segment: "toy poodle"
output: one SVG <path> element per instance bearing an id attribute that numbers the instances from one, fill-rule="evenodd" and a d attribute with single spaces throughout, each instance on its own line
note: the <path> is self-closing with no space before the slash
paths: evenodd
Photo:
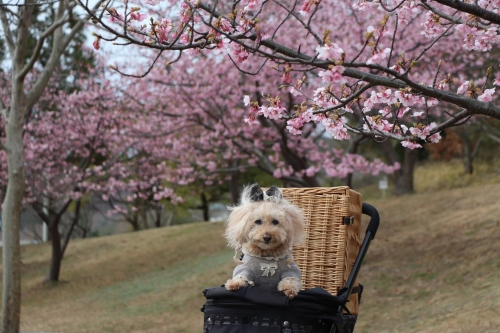
<path id="1" fill-rule="evenodd" d="M 304 218 L 301 210 L 284 199 L 280 190 L 273 185 L 265 193 L 257 183 L 244 188 L 239 205 L 230 208 L 231 212 L 227 221 L 225 235 L 229 246 L 235 249 L 235 260 L 239 264 L 233 271 L 233 278 L 228 280 L 224 286 L 229 290 L 237 290 L 244 286 L 251 285 L 281 290 L 291 299 L 297 295 L 302 286 L 300 269 L 294 262 L 291 250 L 292 246 L 300 244 L 305 238 Z M 237 254 L 241 249 L 242 255 L 241 260 L 236 260 Z"/>

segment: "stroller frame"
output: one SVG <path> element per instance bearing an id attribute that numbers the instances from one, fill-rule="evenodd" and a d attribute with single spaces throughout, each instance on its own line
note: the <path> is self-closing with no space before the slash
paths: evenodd
<path id="1" fill-rule="evenodd" d="M 347 301 L 351 295 L 353 291 L 354 286 L 362 264 L 367 253 L 371 242 L 374 238 L 379 227 L 380 219 L 378 211 L 371 205 L 367 203 L 362 203 L 362 213 L 371 217 L 369 224 L 366 231 L 365 236 L 348 279 L 345 287 L 339 291 L 337 296 L 341 299 Z M 331 333 L 342 333 L 337 331 L 336 325 L 332 325 Z M 338 312 L 340 315 L 343 311 L 343 307 L 339 305 Z"/>
<path id="2" fill-rule="evenodd" d="M 319 311 L 324 314 L 319 321 L 327 322 L 332 326 L 322 328 L 320 332 L 339 333 L 352 333 L 357 317 L 357 313 L 351 313 L 345 306 L 353 294 L 359 293 L 357 299 L 361 298 L 362 285 L 357 286 L 357 279 L 361 266 L 369 248 L 371 242 L 374 238 L 378 229 L 380 221 L 379 215 L 376 209 L 368 203 L 361 203 L 361 214 L 370 216 L 370 220 L 363 240 L 351 268 L 344 286 L 342 288 L 338 287 L 338 291 L 334 297 L 329 290 L 331 300 L 320 295 L 321 303 L 329 302 L 330 303 Z M 277 310 L 282 306 L 291 308 L 289 318 L 299 318 L 301 314 L 301 309 L 305 309 L 304 313 L 308 312 L 303 306 L 308 306 L 307 302 L 301 302 L 301 292 L 297 298 L 289 302 L 286 297 L 282 298 L 275 293 L 281 293 L 273 290 L 272 297 L 268 296 L 259 297 L 262 291 L 257 291 L 257 287 L 249 287 L 248 292 L 245 290 L 238 293 L 243 302 L 243 309 L 248 312 L 248 316 L 252 316 L 252 310 L 261 315 L 267 311 L 278 313 L 279 318 L 286 318 Z M 213 295 L 218 293 L 218 291 L 205 289 L 204 293 L 207 298 L 207 302 L 204 306 L 202 310 L 205 314 L 205 323 L 204 332 L 261 332 L 259 329 L 254 331 L 246 326 L 241 326 L 241 331 L 237 326 L 235 330 L 217 330 L 212 321 L 214 317 L 209 314 L 222 313 L 213 310 L 225 306 L 226 299 L 212 299 Z M 241 309 L 240 301 L 232 301 L 227 303 L 227 308 L 230 313 L 235 307 Z M 289 320 L 282 320 L 284 325 L 278 332 L 296 332 L 285 327 Z M 235 299 L 234 292 L 229 292 L 222 288 L 211 288 L 220 290 L 219 294 L 229 293 L 230 298 Z M 229 322 L 235 318 L 239 318 L 221 315 L 216 318 L 226 318 L 224 324 Z M 342 217 L 345 224 L 353 223 L 347 217 Z M 317 319 L 309 315 L 315 311 L 309 311 L 310 313 L 305 317 Z M 316 332 L 320 330 L 313 329 L 306 332 Z M 262 332 L 267 332 L 263 327 Z M 346 264 L 350 267 L 350 262 Z M 249 305 L 245 309 L 245 304 Z M 300 326 L 301 329 L 306 326 Z M 330 313 L 325 316 L 326 312 Z M 312 323 L 317 321 L 311 320 Z M 328 321 L 324 320 L 328 317 Z M 354 192 L 355 195 L 360 195 Z M 303 296 L 307 299 L 308 296 Z M 238 325 L 242 324 L 237 322 Z"/>

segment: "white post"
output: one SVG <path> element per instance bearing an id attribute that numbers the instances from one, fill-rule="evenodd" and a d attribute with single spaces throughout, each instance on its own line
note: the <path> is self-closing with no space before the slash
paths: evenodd
<path id="1" fill-rule="evenodd" d="M 42 222 L 42 240 L 43 242 L 47 242 L 48 240 L 48 228 L 46 223 L 44 222 Z M 49 201 L 48 197 L 44 197 L 43 204 L 43 210 L 44 214 L 49 215 L 48 209 Z"/>
<path id="2" fill-rule="evenodd" d="M 380 180 L 379 181 L 379 188 L 382 192 L 382 198 L 385 198 L 385 192 L 388 188 L 388 180 L 387 176 L 385 176 Z"/>

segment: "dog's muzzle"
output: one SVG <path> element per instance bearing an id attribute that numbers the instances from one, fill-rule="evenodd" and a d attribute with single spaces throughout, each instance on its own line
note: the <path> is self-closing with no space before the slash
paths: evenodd
<path id="1" fill-rule="evenodd" d="M 273 237 L 269 234 L 267 233 L 265 234 L 264 234 L 262 238 L 265 243 L 267 244 L 271 242 L 272 238 Z"/>

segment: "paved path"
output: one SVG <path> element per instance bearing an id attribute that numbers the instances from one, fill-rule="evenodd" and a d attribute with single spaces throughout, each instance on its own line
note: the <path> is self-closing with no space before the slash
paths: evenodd
<path id="1" fill-rule="evenodd" d="M 21 245 L 28 245 L 37 244 L 40 242 L 38 241 L 22 240 L 20 241 Z M 2 241 L 1 240 L 0 243 L 0 249 L 3 245 Z M 29 332 L 21 332 L 24 333 L 31 333 Z M 40 333 L 46 333 L 44 332 L 37 332 Z"/>

